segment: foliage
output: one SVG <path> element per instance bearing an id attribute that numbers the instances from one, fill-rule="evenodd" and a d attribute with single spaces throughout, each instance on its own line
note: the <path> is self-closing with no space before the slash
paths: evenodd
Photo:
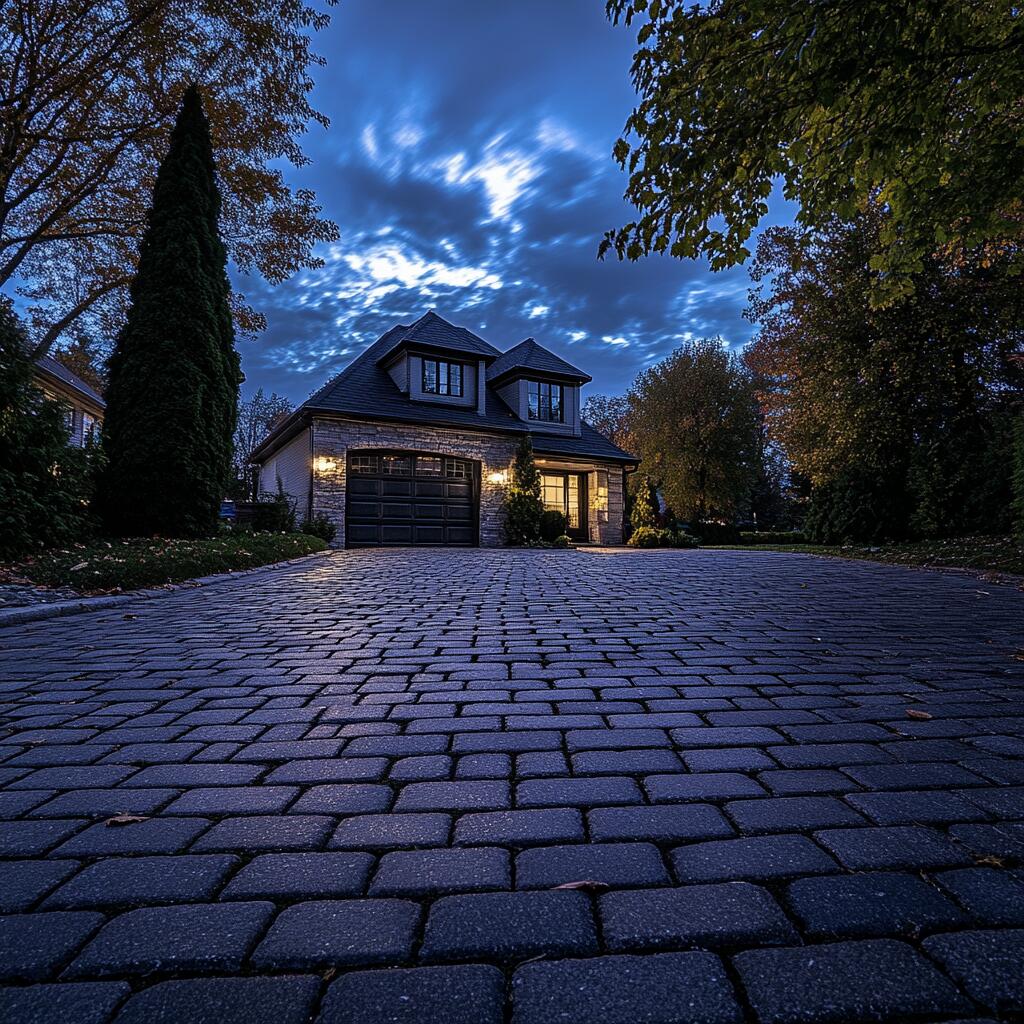
<path id="1" fill-rule="evenodd" d="M 338 237 L 335 226 L 321 218 L 313 194 L 287 185 L 285 167 L 307 163 L 296 139 L 313 123 L 328 123 L 310 104 L 311 69 L 324 62 L 311 51 L 312 37 L 329 23 L 322 8 L 335 2 L 231 0 L 109 0 L 8 0 L 0 15 L 0 106 L 9 113 L 0 122 L 0 285 L 16 279 L 33 302 L 33 332 L 42 353 L 62 331 L 78 321 L 99 338 L 115 337 L 123 323 L 129 285 L 137 263 L 149 199 L 187 83 L 198 83 L 210 113 L 224 199 L 222 228 L 234 262 L 244 275 L 257 274 L 276 284 L 301 268 L 321 265 L 312 246 Z M 235 312 L 243 331 L 261 329 L 264 319 L 236 295 Z"/>
<path id="2" fill-rule="evenodd" d="M 230 309 L 225 250 L 218 232 L 219 197 L 209 129 L 197 90 L 187 91 L 167 154 L 160 168 L 126 325 L 111 357 L 103 445 L 109 459 L 101 492 L 103 516 L 109 530 L 116 535 L 204 536 L 213 532 L 231 471 L 231 440 L 235 425 L 240 375 Z"/>
<path id="3" fill-rule="evenodd" d="M 320 538 L 328 544 L 334 540 L 337 533 L 337 526 L 324 515 L 320 514 L 304 520 L 299 528 L 300 533 Z"/>
<path id="4" fill-rule="evenodd" d="M 552 542 L 561 536 L 565 535 L 568 523 L 566 515 L 560 510 L 545 509 L 541 514 L 540 523 L 540 536 L 543 541 Z"/>
<path id="5" fill-rule="evenodd" d="M 572 540 L 566 534 L 561 534 L 553 539 L 551 546 L 557 549 L 568 549 L 572 547 Z"/>
<path id="6" fill-rule="evenodd" d="M 1024 413 L 1019 413 L 1016 418 L 1014 433 L 1013 468 L 1014 501 L 1013 505 L 1015 533 L 1024 540 Z"/>
<path id="7" fill-rule="evenodd" d="M 754 372 L 770 441 L 783 449 L 793 471 L 809 479 L 814 491 L 807 529 L 814 537 L 875 540 L 907 536 L 908 532 L 943 533 L 1004 529 L 1009 498 L 1009 433 L 1005 425 L 1007 398 L 1024 385 L 1024 366 L 1013 361 L 1024 340 L 1024 292 L 1009 266 L 977 259 L 963 265 L 931 257 L 916 278 L 914 293 L 881 309 L 870 306 L 872 274 L 865 270 L 881 226 L 880 216 L 862 216 L 850 223 L 833 220 L 807 247 L 794 229 L 772 228 L 761 237 L 752 275 L 764 285 L 753 293 L 749 313 L 762 327 L 744 357 Z"/>
<path id="8" fill-rule="evenodd" d="M 742 531 L 739 536 L 739 543 L 745 545 L 800 545 L 808 543 L 806 535 L 803 531 L 760 531 L 756 532 Z"/>
<path id="9" fill-rule="evenodd" d="M 253 505 L 254 526 L 257 531 L 280 532 L 294 532 L 296 527 L 296 512 L 295 503 L 284 491 L 282 481 L 278 478 L 276 492 L 260 494 L 258 502 Z M 334 538 L 323 538 L 328 541 Z"/>
<path id="10" fill-rule="evenodd" d="M 273 393 L 268 397 L 264 395 L 263 389 L 259 388 L 249 399 L 240 403 L 233 441 L 232 458 L 233 476 L 236 483 L 234 490 L 238 500 L 255 500 L 258 490 L 258 472 L 254 472 L 251 463 L 252 453 L 270 433 L 273 428 L 293 410 L 291 400 Z"/>
<path id="11" fill-rule="evenodd" d="M 702 544 L 709 545 L 735 544 L 740 542 L 740 532 L 736 526 L 730 523 L 722 523 L 711 521 L 691 522 L 687 530 L 699 539 Z"/>
<path id="12" fill-rule="evenodd" d="M 627 396 L 590 395 L 584 402 L 581 415 L 584 421 L 615 444 L 625 450 L 630 451 L 630 443 L 629 400 Z"/>
<path id="13" fill-rule="evenodd" d="M 641 526 L 633 531 L 628 541 L 629 546 L 644 548 L 695 548 L 699 546 L 699 541 L 694 537 L 681 531 L 649 526 Z"/>
<path id="14" fill-rule="evenodd" d="M 7 300 L 0 298 L 0 558 L 9 559 L 45 546 L 68 543 L 90 533 L 94 527 L 89 511 L 94 469 L 99 456 L 91 446 L 84 450 L 69 447 L 64 406 L 45 399 L 33 384 L 33 361 L 29 358 L 27 339 Z"/>
<path id="15" fill-rule="evenodd" d="M 608 234 L 602 246 L 630 259 L 665 250 L 679 257 L 707 256 L 714 270 L 736 264 L 750 255 L 744 243 L 766 212 L 775 181 L 781 178 L 784 197 L 799 204 L 798 224 L 816 230 L 827 226 L 834 213 L 847 219 L 874 206 L 892 212 L 871 253 L 874 300 L 889 301 L 912 290 L 914 278 L 936 246 L 952 252 L 989 243 L 993 251 L 1024 232 L 1024 184 L 1018 148 L 1024 124 L 1024 40 L 1019 13 L 1011 4 L 868 0 L 855 4 L 800 3 L 793 0 L 718 0 L 700 5 L 683 0 L 608 0 L 607 9 L 613 21 L 642 21 L 631 73 L 640 99 L 613 154 L 630 175 L 626 196 L 641 212 L 638 220 Z"/>
<path id="16" fill-rule="evenodd" d="M 505 502 L 505 537 L 508 544 L 514 546 L 533 545 L 541 539 L 541 519 L 543 511 L 540 476 L 534 458 L 531 438 L 527 434 L 519 444 L 514 460 Z"/>
<path id="17" fill-rule="evenodd" d="M 85 593 L 105 592 L 168 584 L 201 576 L 255 567 L 323 550 L 328 546 L 322 539 L 302 534 L 256 534 L 231 535 L 202 540 L 164 539 L 132 539 L 49 551 L 23 560 L 11 569 L 13 573 L 45 586 L 68 586 Z"/>
<path id="18" fill-rule="evenodd" d="M 84 331 L 77 331 L 71 339 L 52 351 L 52 357 L 77 376 L 101 395 L 105 392 L 107 381 L 106 354 L 100 344 L 95 338 Z"/>
<path id="19" fill-rule="evenodd" d="M 734 518 L 747 502 L 756 473 L 758 414 L 753 377 L 740 358 L 715 337 L 686 342 L 663 361 L 639 373 L 629 392 L 635 452 L 667 501 L 684 519 Z"/>
<path id="20" fill-rule="evenodd" d="M 629 522 L 632 530 L 655 527 L 659 505 L 656 490 L 649 477 L 645 475 L 632 478 L 635 482 L 631 488 L 631 505 L 629 515 Z"/>

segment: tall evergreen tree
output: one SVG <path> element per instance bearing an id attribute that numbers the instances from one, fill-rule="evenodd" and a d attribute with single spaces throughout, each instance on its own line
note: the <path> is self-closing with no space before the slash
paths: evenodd
<path id="1" fill-rule="evenodd" d="M 102 491 L 103 520 L 112 532 L 123 535 L 203 536 L 215 528 L 219 505 L 231 475 L 232 437 L 236 422 L 240 373 L 230 309 L 225 249 L 218 231 L 220 200 L 210 132 L 198 90 L 191 85 L 185 94 L 167 153 L 158 174 L 126 323 L 109 362 L 109 382 L 103 442 L 109 461 Z"/>
<path id="2" fill-rule="evenodd" d="M 535 462 L 531 438 L 527 434 L 521 441 L 514 458 L 505 505 L 505 532 L 507 544 L 514 546 L 537 544 L 541 538 L 541 518 L 543 511 L 542 492 L 540 475 Z"/>

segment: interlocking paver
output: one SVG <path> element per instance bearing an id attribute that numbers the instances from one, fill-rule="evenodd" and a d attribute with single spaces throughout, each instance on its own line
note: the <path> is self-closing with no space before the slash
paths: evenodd
<path id="1" fill-rule="evenodd" d="M 11 924 L 0 957 L 13 979 L 0 990 L 0 1015 L 16 1024 L 177 1024 L 181 1020 L 290 1024 L 322 1011 L 318 1024 L 450 1024 L 735 1021 L 805 1024 L 872 1019 L 1014 1018 L 1024 875 L 1024 665 L 1008 656 L 1021 645 L 1024 594 L 959 575 L 756 551 L 403 551 L 348 551 L 132 605 L 130 629 L 118 609 L 21 625 L 0 637 L 0 911 Z M 730 970 L 697 947 L 737 959 Z"/>

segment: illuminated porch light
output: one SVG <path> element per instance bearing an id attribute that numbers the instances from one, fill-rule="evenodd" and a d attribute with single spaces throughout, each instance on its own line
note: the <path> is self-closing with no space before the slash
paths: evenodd
<path id="1" fill-rule="evenodd" d="M 488 473 L 487 478 L 488 482 L 495 485 L 505 485 L 508 481 L 509 475 L 507 470 L 496 470 Z"/>
<path id="2" fill-rule="evenodd" d="M 327 456 L 318 456 L 314 461 L 315 470 L 319 473 L 326 473 L 334 471 L 337 467 L 337 461 Z"/>

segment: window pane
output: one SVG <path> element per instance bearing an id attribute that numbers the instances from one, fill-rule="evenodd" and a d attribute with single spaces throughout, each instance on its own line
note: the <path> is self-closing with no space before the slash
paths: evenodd
<path id="1" fill-rule="evenodd" d="M 351 472 L 356 473 L 370 473 L 375 474 L 380 472 L 378 456 L 373 455 L 361 455 L 357 456 L 352 456 L 350 462 Z"/>
<path id="2" fill-rule="evenodd" d="M 445 476 L 452 479 L 469 479 L 471 475 L 471 464 L 467 461 L 449 458 L 445 460 Z"/>
<path id="3" fill-rule="evenodd" d="M 565 478 L 561 476 L 547 475 L 542 475 L 541 479 L 542 499 L 545 509 L 566 512 L 566 501 Z"/>
<path id="4" fill-rule="evenodd" d="M 529 382 L 528 390 L 529 419 L 536 419 L 540 418 L 540 385 L 536 382 Z"/>
<path id="5" fill-rule="evenodd" d="M 410 473 L 411 469 L 411 459 L 407 456 L 389 456 L 382 457 L 382 467 L 383 473 L 390 475 L 406 475 Z"/>
<path id="6" fill-rule="evenodd" d="M 462 364 L 450 364 L 450 394 L 454 396 L 462 396 L 463 391 L 462 378 Z"/>
<path id="7" fill-rule="evenodd" d="M 436 457 L 418 456 L 416 460 L 416 471 L 418 476 L 441 476 L 442 472 L 442 458 Z"/>
<path id="8" fill-rule="evenodd" d="M 438 362 L 431 360 L 423 360 L 423 391 L 429 393 L 438 393 Z"/>
<path id="9" fill-rule="evenodd" d="M 551 420 L 561 422 L 562 420 L 562 405 L 563 389 L 559 384 L 551 387 Z"/>
<path id="10" fill-rule="evenodd" d="M 568 525 L 572 528 L 578 528 L 580 524 L 579 505 L 579 479 L 577 475 L 571 474 L 568 478 L 568 506 L 567 510 L 568 516 Z"/>

